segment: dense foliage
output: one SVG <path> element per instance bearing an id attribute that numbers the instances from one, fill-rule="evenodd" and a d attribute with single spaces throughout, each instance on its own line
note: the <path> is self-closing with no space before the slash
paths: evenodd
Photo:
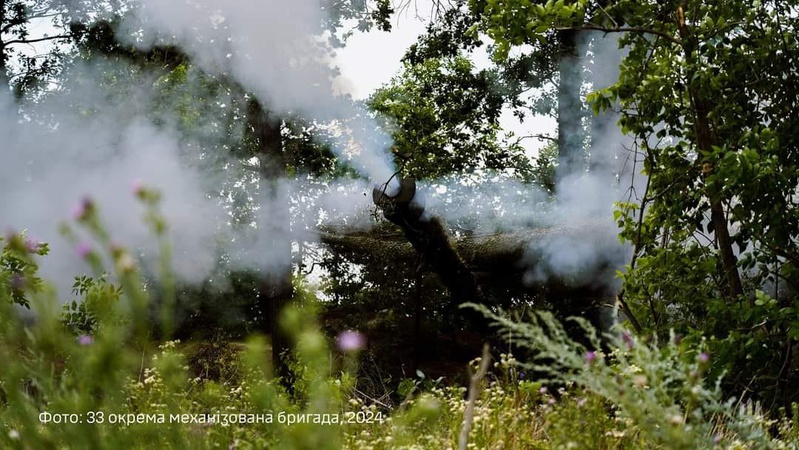
<path id="1" fill-rule="evenodd" d="M 798 193 L 799 4 L 794 1 L 595 1 L 467 0 L 441 3 L 427 31 L 407 52 L 401 72 L 363 102 L 338 98 L 355 116 L 324 121 L 276 108 L 225 67 L 211 67 L 177 41 L 163 40 L 141 49 L 121 25 L 138 3 L 111 1 L 0 0 L 0 84 L 14 91 L 10 122 L 49 134 L 73 120 L 80 125 L 103 123 L 105 112 L 80 92 L 92 92 L 114 107 L 120 122 L 139 120 L 175 134 L 186 168 L 203 172 L 203 196 L 221 205 L 231 231 L 214 235 L 220 240 L 262 233 L 275 261 L 251 261 L 217 241 L 212 273 L 199 282 L 178 280 L 171 268 L 174 257 L 158 191 L 137 184 L 132 193 L 145 207 L 144 219 L 160 252 L 156 258 L 119 246 L 101 219 L 100 206 L 85 198 L 61 233 L 91 273 L 76 273 L 70 296 L 59 299 L 38 272 L 51 247 L 12 229 L 0 242 L 0 443 L 5 448 L 451 448 L 577 448 L 796 448 L 799 444 L 799 359 L 799 212 Z M 620 129 L 634 140 L 630 160 L 647 185 L 615 205 L 621 239 L 633 247 L 632 261 L 617 273 L 624 285 L 617 297 L 635 328 L 599 337 L 585 319 L 557 322 L 606 293 L 613 280 L 585 280 L 581 287 L 536 285 L 513 267 L 480 272 L 482 312 L 497 332 L 472 328 L 442 280 L 419 253 L 408 256 L 395 225 L 378 217 L 340 217 L 351 197 L 330 206 L 322 203 L 326 195 L 370 195 L 354 160 L 338 148 L 341 129 L 352 125 L 363 146 L 390 146 L 373 127 L 390 133 L 394 175 L 424 180 L 451 236 L 462 241 L 497 233 L 482 246 L 460 247 L 492 258 L 501 233 L 536 232 L 540 215 L 558 207 L 563 176 L 596 172 L 588 162 L 602 138 L 598 121 L 618 116 Z M 312 27 L 334 49 L 356 30 L 390 29 L 393 9 L 390 1 L 325 1 L 323 19 Z M 610 87 L 590 86 L 582 68 L 590 58 L 594 71 L 617 69 L 595 55 L 601 33 L 617 35 L 625 55 Z M 558 119 L 558 135 L 520 137 L 504 132 L 500 117 L 509 110 L 519 121 L 541 113 Z M 529 137 L 551 142 L 534 157 L 521 141 Z M 494 364 L 487 353 L 467 366 L 486 339 L 494 343 Z M 30 180 L 48 176 L 35 170 L 42 154 L 31 150 Z M 492 60 L 479 68 L 472 57 L 485 46 Z M 347 246 L 347 238 L 371 237 L 372 247 Z M 55 103 L 79 118 L 58 117 L 47 108 Z M 523 315 L 532 307 L 569 313 Z M 588 109 L 615 114 L 587 120 Z M 518 242 L 509 254 L 521 258 L 526 244 Z M 318 243 L 325 232 L 341 239 Z M 43 23 L 57 31 L 36 35 Z"/>
<path id="2" fill-rule="evenodd" d="M 98 284 L 85 278 L 76 282 L 76 292 L 109 307 L 95 309 L 93 335 L 74 329 L 71 316 L 58 315 L 57 301 L 45 294 L 32 298 L 39 317 L 34 325 L 25 325 L 11 313 L 7 293 L 3 291 L 0 351 L 6 363 L 0 375 L 0 440 L 6 448 L 217 448 L 262 448 L 278 445 L 282 448 L 453 448 L 462 444 L 463 423 L 469 423 L 468 441 L 471 448 L 662 448 L 667 449 L 724 448 L 791 448 L 796 445 L 797 425 L 788 418 L 769 419 L 755 405 L 723 400 L 718 384 L 705 377 L 713 358 L 692 343 L 672 336 L 664 345 L 647 344 L 626 333 L 613 340 L 608 353 L 596 352 L 570 340 L 562 327 L 547 314 L 532 315 L 532 323 L 519 323 L 487 312 L 519 346 L 539 351 L 537 358 L 523 363 L 503 353 L 486 374 L 487 361 L 475 360 L 473 388 L 483 385 L 474 400 L 464 400 L 465 388 L 443 385 L 441 380 L 405 380 L 400 386 L 403 397 L 370 398 L 354 386 L 359 347 L 339 344 L 336 352 L 314 320 L 317 300 L 298 285 L 297 305 L 284 312 L 284 324 L 290 329 L 296 351 L 293 390 L 287 391 L 272 379 L 263 340 L 255 337 L 243 344 L 209 343 L 199 348 L 176 341 L 155 342 L 147 337 L 147 310 L 122 308 L 117 289 L 96 289 Z M 120 299 L 136 304 L 151 295 L 142 289 L 137 267 L 128 263 L 126 250 L 110 246 L 93 251 L 96 257 L 105 254 L 116 261 L 115 271 L 125 289 Z M 25 261 L 33 258 L 24 248 L 9 249 Z M 590 326 L 582 322 L 594 342 L 598 339 Z M 779 430 L 780 439 L 772 437 L 772 429 Z M 100 220 L 89 220 L 85 225 L 96 226 Z M 10 274 L 5 269 L 0 275 L 5 280 Z"/>
<path id="3" fill-rule="evenodd" d="M 725 355 L 718 368 L 736 373 L 727 381 L 738 390 L 753 390 L 767 401 L 795 401 L 797 393 L 789 386 L 796 375 L 797 267 L 799 244 L 796 190 L 798 181 L 796 122 L 797 82 L 797 5 L 793 2 L 589 2 L 472 1 L 469 6 L 483 15 L 482 27 L 498 42 L 496 56 L 502 59 L 511 47 L 533 38 L 544 43 L 555 29 L 596 30 L 620 34 L 619 44 L 628 50 L 617 83 L 590 96 L 594 109 L 620 108 L 622 129 L 636 138 L 636 156 L 649 180 L 645 191 L 617 206 L 623 237 L 635 246 L 636 257 L 624 275 L 625 295 L 648 330 L 663 336 L 672 328 L 694 337 L 710 337 L 714 352 Z"/>

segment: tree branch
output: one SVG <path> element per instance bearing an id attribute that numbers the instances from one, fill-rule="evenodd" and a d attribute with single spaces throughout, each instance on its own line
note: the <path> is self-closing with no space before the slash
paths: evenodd
<path id="1" fill-rule="evenodd" d="M 478 370 L 471 378 L 470 383 L 468 399 L 464 415 L 464 420 L 459 438 L 459 450 L 466 450 L 468 446 L 468 437 L 474 418 L 474 413 L 476 402 L 479 397 L 480 391 L 480 383 L 487 373 L 491 357 L 490 356 L 488 344 L 484 344 L 482 356 Z"/>
<path id="2" fill-rule="evenodd" d="M 559 31 L 566 30 L 573 30 L 580 31 L 584 30 L 601 31 L 607 33 L 619 33 L 626 32 L 642 34 L 652 34 L 663 38 L 674 44 L 681 45 L 681 41 L 678 39 L 664 32 L 656 30 L 640 27 L 616 27 L 610 28 L 592 24 L 585 24 L 585 25 L 574 27 L 556 27 L 555 29 Z"/>
<path id="3" fill-rule="evenodd" d="M 525 139 L 536 138 L 534 139 L 545 140 L 552 142 L 557 142 L 557 138 L 555 137 L 543 134 L 531 134 L 529 135 L 521 136 L 516 139 L 517 144 L 518 143 Z"/>
<path id="4" fill-rule="evenodd" d="M 34 39 L 20 39 L 12 40 L 5 42 L 5 46 L 16 44 L 30 44 L 38 42 L 61 39 L 65 39 L 75 37 L 71 34 L 62 35 L 50 36 Z"/>

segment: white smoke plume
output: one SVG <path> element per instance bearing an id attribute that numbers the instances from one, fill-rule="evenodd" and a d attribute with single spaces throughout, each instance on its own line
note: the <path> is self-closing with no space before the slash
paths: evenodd
<path id="1" fill-rule="evenodd" d="M 145 260 L 155 257 L 154 239 L 142 221 L 143 209 L 135 200 L 130 187 L 136 182 L 161 190 L 164 210 L 174 248 L 174 264 L 179 276 L 187 281 L 201 281 L 215 266 L 220 248 L 237 257 L 230 263 L 239 268 L 282 269 L 286 255 L 273 253 L 272 242 L 293 239 L 282 220 L 270 213 L 293 196 L 305 196 L 306 205 L 293 205 L 294 227 L 307 228 L 319 222 L 322 209 L 328 218 L 356 223 L 355 218 L 341 219 L 341 215 L 359 211 L 358 225 L 363 226 L 365 196 L 352 197 L 362 186 L 360 181 L 322 187 L 335 194 L 319 196 L 313 208 L 301 185 L 283 180 L 276 183 L 272 197 L 259 197 L 254 219 L 258 224 L 257 230 L 231 231 L 229 214 L 212 194 L 223 189 L 224 175 L 199 170 L 186 161 L 201 158 L 196 147 L 180 140 L 179 133 L 168 125 L 156 126 L 146 118 L 153 80 L 132 81 L 131 96 L 114 98 L 114 94 L 100 87 L 106 74 L 122 68 L 94 61 L 70 71 L 57 92 L 47 94 L 37 105 L 28 105 L 28 116 L 22 116 L 9 96 L 0 94 L 0 132 L 9 138 L 0 147 L 0 209 L 0 232 L 26 230 L 31 238 L 51 243 L 51 255 L 42 259 L 42 274 L 56 283 L 60 298 L 68 298 L 71 277 L 89 269 L 58 233 L 58 223 L 70 219 L 72 210 L 86 195 L 95 200 L 115 242 L 143 253 Z M 126 35 L 141 48 L 166 41 L 180 45 L 207 73 L 230 75 L 275 112 L 301 115 L 339 127 L 342 135 L 333 144 L 341 156 L 351 160 L 355 168 L 374 179 L 388 179 L 392 171 L 384 150 L 389 142 L 364 111 L 359 110 L 347 99 L 334 95 L 330 62 L 331 48 L 318 33 L 325 14 L 314 1 L 165 2 L 144 0 L 137 15 L 128 17 L 118 35 Z"/>
<path id="2" fill-rule="evenodd" d="M 620 244 L 618 237 L 619 229 L 613 218 L 614 202 L 626 200 L 632 186 L 641 191 L 644 176 L 632 176 L 642 168 L 633 164 L 632 139 L 623 135 L 617 124 L 618 113 L 611 110 L 592 118 L 589 128 L 591 141 L 588 170 L 565 175 L 557 181 L 556 192 L 557 201 L 549 219 L 550 224 L 557 227 L 576 230 L 565 235 L 533 244 L 527 251 L 527 262 L 531 268 L 527 276 L 532 280 L 541 280 L 550 276 L 571 277 L 589 274 L 599 269 L 602 277 L 602 284 L 614 289 L 619 287 L 620 280 L 614 280 L 614 272 L 628 262 L 632 252 L 629 246 Z M 572 70 L 584 71 L 586 87 L 591 91 L 607 87 L 618 78 L 620 61 L 625 53 L 618 48 L 617 36 L 597 34 L 583 34 L 582 55 L 588 50 L 588 57 L 583 59 L 583 65 Z"/>
<path id="3" fill-rule="evenodd" d="M 140 96 L 133 96 L 121 105 L 85 82 L 42 102 L 37 113 L 57 119 L 48 127 L 35 121 L 23 123 L 10 98 L 0 98 L 0 132 L 10 137 L 0 148 L 0 187 L 0 231 L 28 228 L 30 237 L 50 242 L 54 253 L 43 260 L 43 275 L 59 280 L 61 297 L 82 262 L 57 234 L 57 223 L 70 217 L 72 207 L 86 194 L 96 199 L 113 235 L 121 243 L 153 255 L 152 238 L 141 221 L 141 211 L 129 189 L 137 180 L 163 191 L 163 207 L 175 247 L 175 264 L 179 274 L 190 280 L 202 280 L 214 266 L 222 234 L 229 233 L 227 213 L 217 200 L 204 193 L 224 181 L 187 165 L 183 156 L 195 150 L 180 141 L 177 133 L 166 126 L 156 127 L 143 118 L 148 94 L 145 82 Z M 393 172 L 385 151 L 390 138 L 376 127 L 367 113 L 335 94 L 330 63 L 331 49 L 319 32 L 324 13 L 313 0 L 281 1 L 232 0 L 228 2 L 142 0 L 143 10 L 125 21 L 119 35 L 129 33 L 132 42 L 144 49 L 156 43 L 176 43 L 208 72 L 229 75 L 258 96 L 273 112 L 299 114 L 321 122 L 338 121 L 342 134 L 335 146 L 340 156 L 351 160 L 355 168 L 373 180 L 387 180 Z M 524 185 L 500 180 L 479 187 L 445 181 L 436 186 L 452 195 L 432 196 L 427 208 L 437 214 L 439 208 L 452 222 L 484 216 L 483 229 L 498 231 L 519 226 L 568 224 L 585 217 L 599 215 L 608 220 L 580 242 L 549 242 L 534 251 L 548 255 L 548 271 L 565 274 L 611 253 L 608 241 L 617 234 L 611 218 L 612 202 L 620 198 L 617 161 L 625 142 L 616 128 L 610 128 L 594 142 L 592 160 L 600 169 L 558 182 L 558 204 L 552 211 L 543 193 Z M 314 189 L 299 182 L 280 181 L 271 201 L 283 203 L 293 194 L 303 203 L 293 205 L 292 214 L 295 228 L 312 228 L 324 219 L 361 227 L 369 221 L 370 189 L 359 182 L 324 186 L 316 190 L 332 192 L 323 196 L 297 196 Z M 236 264 L 269 269 L 284 264 L 283 255 L 271 255 L 268 242 L 287 233 L 281 220 L 270 225 L 270 204 L 262 202 L 257 211 L 260 232 L 234 235 L 224 246 L 237 256 Z M 103 68 L 87 67 L 75 77 L 99 81 Z"/>
<path id="4" fill-rule="evenodd" d="M 466 176 L 454 176 L 432 182 L 424 188 L 427 209 L 442 217 L 458 232 L 481 234 L 491 234 L 552 225 L 552 204 L 550 195 L 536 185 L 523 183 L 517 179 L 499 174 L 488 175 L 472 181 Z"/>
<path id="5" fill-rule="evenodd" d="M 211 0 L 141 0 L 142 8 L 127 18 L 122 30 L 127 29 L 133 44 L 146 48 L 160 41 L 176 42 L 208 73 L 227 73 L 258 97 L 270 110 L 280 114 L 295 113 L 326 123 L 337 120 L 343 136 L 333 146 L 340 156 L 351 160 L 354 167 L 372 180 L 387 180 L 393 172 L 386 150 L 390 141 L 389 137 L 374 125 L 366 112 L 354 106 L 348 97 L 336 95 L 332 58 L 333 50 L 320 25 L 325 22 L 327 14 L 316 0 L 233 0 L 222 2 Z"/>
<path id="6" fill-rule="evenodd" d="M 136 98 L 123 105 L 110 103 L 101 90 L 75 87 L 55 95 L 28 111 L 37 118 L 29 121 L 21 117 L 16 106 L 7 95 L 0 97 L 0 133 L 8 138 L 0 150 L 3 163 L 0 167 L 0 230 L 6 232 L 26 229 L 30 238 L 49 242 L 52 254 L 42 260 L 42 274 L 56 283 L 62 296 L 69 295 L 70 277 L 89 270 L 57 231 L 60 222 L 72 220 L 72 211 L 87 195 L 100 206 L 100 212 L 114 239 L 121 245 L 134 247 L 150 258 L 155 256 L 154 239 L 142 220 L 144 209 L 135 199 L 131 187 L 138 183 L 155 187 L 164 192 L 162 208 L 171 229 L 170 233 L 176 253 L 191 252 L 192 258 L 177 258 L 175 269 L 182 276 L 191 279 L 207 272 L 214 261 L 212 236 L 223 215 L 223 210 L 207 199 L 202 188 L 199 174 L 185 167 L 180 154 L 185 150 L 173 132 L 159 129 L 136 115 Z M 97 75 L 94 68 L 79 69 L 82 77 Z M 53 117 L 53 123 L 41 123 L 42 117 Z"/>

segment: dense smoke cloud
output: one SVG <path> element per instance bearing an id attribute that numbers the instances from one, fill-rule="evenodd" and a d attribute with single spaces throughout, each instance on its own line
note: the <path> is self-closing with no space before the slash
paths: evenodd
<path id="1" fill-rule="evenodd" d="M 367 113 L 353 104 L 348 97 L 336 95 L 332 58 L 333 50 L 321 25 L 329 20 L 317 0 L 234 0 L 222 2 L 211 0 L 192 0 L 178 1 L 142 0 L 142 8 L 128 17 L 123 26 L 135 45 L 146 48 L 159 41 L 176 42 L 208 73 L 227 73 L 253 93 L 271 110 L 279 114 L 298 113 L 305 117 L 326 123 L 337 121 L 342 136 L 332 144 L 334 149 L 364 175 L 373 180 L 386 180 L 393 172 L 386 150 L 391 139 L 374 124 Z"/>
<path id="2" fill-rule="evenodd" d="M 155 257 L 154 239 L 142 220 L 144 210 L 131 191 L 135 182 L 156 187 L 164 193 L 162 208 L 171 229 L 170 235 L 177 253 L 191 252 L 192 258 L 177 258 L 175 268 L 180 275 L 192 279 L 208 272 L 214 260 L 212 236 L 224 214 L 219 206 L 209 201 L 204 194 L 200 174 L 187 168 L 182 157 L 188 149 L 180 144 L 175 133 L 157 128 L 135 113 L 141 110 L 141 96 L 134 96 L 124 104 L 110 102 L 105 92 L 94 85 L 71 85 L 66 81 L 63 92 L 54 94 L 25 111 L 33 120 L 22 118 L 10 96 L 0 94 L 0 133 L 8 138 L 2 147 L 0 174 L 0 206 L 3 212 L 0 225 L 3 232 L 26 229 L 30 238 L 50 243 L 52 254 L 42 260 L 42 274 L 57 283 L 61 295 L 68 295 L 69 277 L 88 270 L 58 232 L 58 224 L 72 219 L 72 211 L 85 196 L 90 196 L 100 207 L 100 212 L 115 241 L 122 245 L 137 247 L 148 258 Z M 98 67 L 80 67 L 73 70 L 71 77 L 96 79 L 102 69 Z"/>
<path id="3" fill-rule="evenodd" d="M 621 280 L 614 280 L 614 271 L 630 261 L 631 249 L 618 241 L 618 226 L 613 219 L 614 202 L 623 200 L 629 195 L 632 182 L 640 183 L 642 177 L 631 177 L 637 169 L 632 162 L 632 140 L 622 134 L 617 124 L 618 113 L 611 110 L 590 118 L 589 133 L 590 139 L 588 169 L 564 174 L 557 180 L 556 191 L 557 202 L 551 217 L 551 223 L 574 231 L 559 237 L 534 244 L 527 251 L 529 261 L 544 261 L 533 266 L 528 276 L 535 281 L 552 275 L 561 276 L 583 276 L 599 270 L 602 283 L 610 288 L 617 288 Z M 619 66 L 624 52 L 618 48 L 617 36 L 594 33 L 583 33 L 580 54 L 588 54 L 581 64 L 570 69 L 583 72 L 587 90 L 592 91 L 608 87 L 618 78 Z"/>
<path id="4" fill-rule="evenodd" d="M 367 182 L 340 182 L 322 186 L 309 184 L 306 180 L 281 180 L 275 184 L 273 196 L 260 198 L 253 218 L 259 227 L 232 232 L 228 212 L 213 192 L 229 181 L 223 175 L 200 170 L 185 161 L 199 158 L 197 146 L 187 145 L 169 125 L 156 126 L 146 118 L 152 81 L 144 79 L 122 103 L 99 87 L 104 71 L 121 69 L 92 62 L 72 70 L 59 92 L 47 96 L 29 111 L 34 120 L 22 119 L 10 96 L 0 97 L 0 134 L 11 137 L 1 146 L 0 187 L 0 231 L 27 229 L 31 237 L 51 243 L 52 255 L 42 260 L 44 276 L 57 281 L 62 299 L 67 295 L 72 276 L 88 268 L 58 234 L 57 223 L 70 218 L 72 209 L 86 194 L 95 199 L 115 241 L 140 250 L 146 260 L 155 256 L 154 240 L 141 219 L 143 210 L 131 194 L 131 184 L 139 181 L 163 192 L 163 208 L 175 249 L 175 266 L 182 279 L 201 281 L 214 269 L 220 249 L 236 256 L 233 265 L 279 270 L 285 263 L 283 254 L 274 254 L 269 242 L 297 238 L 272 211 L 290 201 L 294 229 L 313 229 L 320 220 L 359 227 L 369 223 L 370 189 Z M 123 23 L 120 33 L 142 48 L 163 42 L 178 43 L 208 74 L 225 73 L 256 95 L 270 110 L 282 114 L 299 114 L 321 122 L 337 121 L 340 134 L 333 144 L 339 155 L 372 180 L 387 180 L 394 171 L 385 152 L 390 139 L 374 125 L 368 114 L 334 93 L 329 46 L 319 35 L 323 14 L 316 1 L 166 1 L 142 0 L 143 10 Z M 530 264 L 530 278 L 572 273 L 611 259 L 617 267 L 629 251 L 618 245 L 611 204 L 623 194 L 616 177 L 626 175 L 619 165 L 624 159 L 624 141 L 616 126 L 594 133 L 591 158 L 592 170 L 559 180 L 556 205 L 538 188 L 505 179 L 472 186 L 453 180 L 442 180 L 431 188 L 427 209 L 456 224 L 469 222 L 485 233 L 532 226 L 569 226 L 591 219 L 591 229 L 576 239 L 543 242 L 528 253 L 546 256 L 547 264 Z M 595 60 L 606 61 L 615 48 L 615 38 L 594 43 Z"/>
<path id="5" fill-rule="evenodd" d="M 156 258 L 155 240 L 142 221 L 143 210 L 130 190 L 134 182 L 154 187 L 163 193 L 163 210 L 174 246 L 175 268 L 181 278 L 190 281 L 202 281 L 214 268 L 221 250 L 235 256 L 230 262 L 236 268 L 280 269 L 286 256 L 275 252 L 270 243 L 294 238 L 274 212 L 310 187 L 299 181 L 279 180 L 272 195 L 258 197 L 253 219 L 258 223 L 257 229 L 232 230 L 218 194 L 228 180 L 218 173 L 204 170 L 188 162 L 200 158 L 199 146 L 181 140 L 177 130 L 163 124 L 156 126 L 149 119 L 153 79 L 130 80 L 125 97 L 112 91 L 123 86 L 103 88 L 107 75 L 131 69 L 118 64 L 96 60 L 70 69 L 60 81 L 60 89 L 44 96 L 37 104 L 26 105 L 23 117 L 9 95 L 0 94 L 0 132 L 11 138 L 2 145 L 0 172 L 0 228 L 4 232 L 26 229 L 30 237 L 51 244 L 51 255 L 42 260 L 42 275 L 56 283 L 61 300 L 67 298 L 72 277 L 89 269 L 57 231 L 59 222 L 70 220 L 73 208 L 87 195 L 95 200 L 115 242 L 136 249 L 148 262 Z M 316 2 L 224 2 L 221 9 L 212 2 L 144 2 L 137 16 L 128 18 L 118 35 L 126 34 L 142 48 L 164 40 L 175 40 L 209 73 L 230 75 L 277 113 L 301 113 L 318 120 L 346 122 L 334 143 L 344 158 L 353 158 L 353 165 L 367 175 L 385 178 L 392 172 L 380 144 L 386 146 L 387 138 L 375 129 L 368 116 L 345 99 L 333 95 L 329 45 L 317 35 L 323 14 Z M 360 211 L 362 226 L 366 197 L 354 194 L 364 183 L 339 183 L 322 187 L 337 194 L 317 195 L 313 205 L 308 197 L 302 211 L 294 204 L 294 227 L 311 229 L 325 209 L 326 218 L 351 223 L 341 217 Z"/>

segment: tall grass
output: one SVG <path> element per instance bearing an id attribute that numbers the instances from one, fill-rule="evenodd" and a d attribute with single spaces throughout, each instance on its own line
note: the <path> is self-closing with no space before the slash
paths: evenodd
<path id="1" fill-rule="evenodd" d="M 770 419 L 754 405 L 722 398 L 717 381 L 704 377 L 713 357 L 674 338 L 667 342 L 643 342 L 625 332 L 610 338 L 607 353 L 595 352 L 571 340 L 561 325 L 546 313 L 534 314 L 527 323 L 513 321 L 478 307 L 531 356 L 524 362 L 507 353 L 486 365 L 489 372 L 476 378 L 471 397 L 465 387 L 405 380 L 402 398 L 393 404 L 374 401 L 356 390 L 357 347 L 335 352 L 332 339 L 323 335 L 316 321 L 316 300 L 305 286 L 297 285 L 298 296 L 281 319 L 293 338 L 293 387 L 288 391 L 272 378 L 267 340 L 256 335 L 240 345 L 223 346 L 207 364 L 226 376 L 213 379 L 189 368 L 193 347 L 176 341 L 152 339 L 150 292 L 144 289 L 136 261 L 105 232 L 98 210 L 87 200 L 75 216 L 80 229 L 64 228 L 66 234 L 95 272 L 76 281 L 76 292 L 84 301 L 64 306 L 36 275 L 36 259 L 46 253 L 46 245 L 29 246 L 22 235 L 8 236 L 3 243 L 3 256 L 14 265 L 0 265 L 0 415 L 0 448 L 23 449 L 251 448 L 310 449 L 456 449 L 460 442 L 473 449 L 596 449 L 799 448 L 799 428 L 791 419 Z M 165 252 L 161 267 L 164 279 L 171 280 L 166 225 L 158 212 L 158 195 L 142 187 L 136 193 L 147 208 L 147 220 Z M 36 320 L 23 321 L 13 305 L 29 301 Z M 170 330 L 171 310 L 157 315 L 163 330 Z M 601 347 L 598 335 L 582 321 L 594 349 Z M 161 297 L 175 295 L 170 280 Z M 468 409 L 466 441 L 460 437 Z M 83 232 L 91 236 L 90 245 L 79 238 Z M 161 303 L 162 308 L 172 308 L 174 299 Z M 481 361 L 477 358 L 470 369 L 476 373 Z M 103 276 L 106 262 L 114 276 Z"/>

